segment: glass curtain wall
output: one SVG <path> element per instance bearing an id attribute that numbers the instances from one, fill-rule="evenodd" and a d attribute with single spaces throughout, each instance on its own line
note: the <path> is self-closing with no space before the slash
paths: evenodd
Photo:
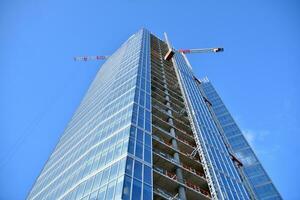
<path id="1" fill-rule="evenodd" d="M 208 79 L 209 78 L 205 78 L 200 82 L 202 82 L 201 86 L 206 95 L 211 102 L 214 111 L 223 129 L 228 141 L 236 155 L 242 162 L 244 166 L 244 172 L 255 194 L 258 199 L 271 200 L 277 200 L 282 199 L 280 195 L 273 184 L 271 180 L 263 168 L 261 164 L 239 128 L 212 84 Z"/>
<path id="2" fill-rule="evenodd" d="M 99 199 L 114 199 L 129 198 L 133 195 L 142 195 L 146 199 L 151 199 L 152 194 L 151 167 L 151 141 L 150 96 L 149 33 L 144 29 L 129 38 L 102 66 L 79 107 L 64 132 L 54 151 L 41 172 L 27 198 L 31 200 L 48 199 L 74 199 L 78 200 Z"/>
<path id="3" fill-rule="evenodd" d="M 212 182 L 217 194 L 217 199 L 250 199 L 250 198 L 242 181 L 236 167 L 233 162 L 221 134 L 222 134 L 218 128 L 201 92 L 199 88 L 200 86 L 200 82 L 196 81 L 192 70 L 184 56 L 180 53 L 176 52 L 174 57 L 178 72 L 188 105 L 188 109 L 190 110 L 192 120 L 193 120 L 198 137 L 200 143 L 209 167 L 209 172 L 212 178 Z"/>

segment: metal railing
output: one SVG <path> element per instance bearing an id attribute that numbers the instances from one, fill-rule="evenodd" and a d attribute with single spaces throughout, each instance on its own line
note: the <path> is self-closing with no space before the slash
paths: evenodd
<path id="1" fill-rule="evenodd" d="M 170 172 L 164 169 L 156 167 L 153 167 L 154 171 L 174 181 L 178 184 L 180 184 L 186 187 L 187 188 L 191 189 L 209 198 L 211 198 L 210 192 L 206 190 L 197 185 L 194 184 L 189 181 L 185 180 L 182 181 L 184 182 L 179 182 L 175 173 Z"/>

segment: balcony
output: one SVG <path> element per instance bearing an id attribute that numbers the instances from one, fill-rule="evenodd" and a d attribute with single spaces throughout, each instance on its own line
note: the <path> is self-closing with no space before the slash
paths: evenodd
<path id="1" fill-rule="evenodd" d="M 168 132 L 163 130 L 160 128 L 154 125 L 153 125 L 152 129 L 153 131 L 153 135 L 157 136 L 165 141 L 171 141 L 172 139 L 176 139 L 177 141 L 178 148 L 183 150 L 185 152 L 189 152 L 193 151 L 196 147 L 195 143 L 192 141 L 188 141 L 175 135 L 175 137 Z"/>
<path id="2" fill-rule="evenodd" d="M 189 124 L 184 123 L 184 122 L 177 118 L 172 115 L 171 115 L 162 107 L 157 106 L 159 105 L 153 105 L 152 110 L 153 115 L 155 115 L 160 118 L 164 120 L 164 121 L 168 121 L 169 118 L 173 119 L 173 124 L 180 129 L 187 131 L 191 133 L 192 133 L 192 131 Z"/>
<path id="3" fill-rule="evenodd" d="M 193 168 L 186 165 L 181 162 L 176 161 L 173 157 L 167 154 L 157 150 L 153 153 L 154 166 L 164 168 L 169 171 L 175 171 L 176 168 L 180 168 L 182 169 L 183 177 L 191 182 L 200 186 L 203 188 L 207 188 L 207 182 L 202 166 L 193 166 Z"/>
<path id="4" fill-rule="evenodd" d="M 169 125 L 169 126 L 174 128 L 175 129 L 192 137 L 193 137 L 193 133 L 190 127 L 188 126 L 186 126 L 182 127 L 183 124 L 181 124 L 175 120 L 173 120 L 173 124 L 170 124 L 168 121 L 169 116 L 167 119 L 165 115 L 157 115 L 153 113 L 152 116 L 152 120 L 158 121 L 154 119 L 157 119 L 165 124 Z M 165 116 L 164 118 L 163 116 L 164 116 Z"/>
<path id="5" fill-rule="evenodd" d="M 178 92 L 174 90 L 171 89 L 173 88 L 165 88 L 163 84 L 162 86 L 161 84 L 157 82 L 152 80 L 151 83 L 152 81 L 152 91 L 158 91 L 156 92 L 162 95 L 160 96 L 164 96 L 165 94 L 165 92 L 163 91 L 167 90 L 170 96 L 179 100 L 179 101 L 183 102 L 183 97 L 182 99 L 181 93 Z"/>
<path id="6" fill-rule="evenodd" d="M 152 73 L 152 80 L 159 81 L 157 82 L 162 82 L 163 79 L 163 75 L 162 70 L 157 69 L 153 68 Z M 165 80 L 168 85 L 173 85 L 178 83 L 174 80 L 176 80 L 176 76 L 174 76 L 167 73 L 169 72 L 164 71 L 165 79 Z M 160 83 L 162 84 L 164 83 Z M 178 92 L 180 92 L 179 90 Z"/>
<path id="7" fill-rule="evenodd" d="M 179 159 L 180 157 L 181 162 L 185 163 L 185 165 L 189 166 L 193 166 L 202 165 L 200 158 L 198 154 L 197 153 L 195 157 L 190 156 L 191 153 L 187 152 L 184 152 L 178 149 L 174 149 L 170 143 L 166 143 L 159 138 L 154 136 L 153 137 L 153 148 L 165 153 L 169 155 L 173 155 L 176 151 L 179 155 Z"/>
<path id="8" fill-rule="evenodd" d="M 154 98 L 152 98 L 153 107 L 156 107 L 160 109 L 161 110 L 165 110 L 163 111 L 170 110 L 172 111 L 172 114 L 175 119 L 179 120 L 185 124 L 189 125 L 189 121 L 186 115 L 184 114 L 186 113 L 185 109 L 179 110 L 181 111 L 175 110 L 171 107 L 167 105 L 162 103 L 156 99 Z"/>
<path id="9" fill-rule="evenodd" d="M 175 131 L 176 135 L 177 135 L 181 138 L 185 138 L 185 140 L 187 140 L 191 142 L 194 141 L 194 138 L 192 134 L 172 125 L 165 121 L 154 115 L 152 115 L 152 120 L 153 124 L 168 132 L 172 127 Z"/>
<path id="10" fill-rule="evenodd" d="M 162 58 L 168 49 L 165 43 L 154 37 L 151 37 L 151 78 L 152 118 L 153 176 L 154 199 L 167 199 L 180 200 L 179 193 L 179 188 L 184 187 L 187 199 L 211 199 L 206 178 L 204 174 L 203 166 L 197 153 L 193 157 L 196 147 L 196 145 L 190 123 L 185 106 L 185 104 L 172 62 L 166 61 Z M 178 180 L 177 175 L 183 178 Z M 170 132 L 172 128 L 175 132 Z"/>
<path id="11" fill-rule="evenodd" d="M 154 175 L 153 173 L 154 179 L 158 180 L 160 181 L 157 181 L 154 187 L 157 188 L 164 188 L 163 192 L 164 191 L 169 191 L 164 193 L 170 195 L 168 196 L 175 195 L 172 197 L 177 197 L 178 189 L 179 185 L 185 187 L 186 191 L 186 195 L 187 199 L 195 199 L 206 200 L 211 199 L 211 197 L 209 191 L 200 187 L 200 186 L 190 183 L 189 181 L 183 180 L 183 182 L 179 182 L 175 173 L 167 171 L 167 170 L 160 168 L 156 167 L 153 169 Z M 157 194 L 160 195 L 160 193 Z"/>
<path id="12" fill-rule="evenodd" d="M 178 98 L 178 96 L 174 96 L 169 94 L 169 98 L 171 103 L 175 103 L 178 107 L 183 107 L 185 106 L 183 100 L 182 102 L 182 97 Z M 158 96 L 160 98 L 166 99 L 165 98 L 166 95 L 164 91 L 166 88 L 162 85 L 160 86 L 165 89 L 162 90 L 159 86 L 155 91 L 155 95 L 151 96 L 154 98 L 156 98 Z M 166 90 L 171 90 L 171 92 L 173 87 L 170 87 Z"/>
<path id="13" fill-rule="evenodd" d="M 169 108 L 172 111 L 177 113 L 179 117 L 178 118 L 182 117 L 183 115 L 186 118 L 185 121 L 188 122 L 185 108 L 184 107 L 186 106 L 180 105 L 179 105 L 173 102 L 171 98 L 171 100 L 167 100 L 164 96 L 164 94 L 156 92 L 152 92 L 152 99 L 156 102 L 160 104 L 164 107 L 167 107 L 163 109 L 165 109 Z M 165 103 L 170 102 L 170 106 L 165 105 L 167 104 Z M 177 106 L 171 106 L 175 104 Z"/>

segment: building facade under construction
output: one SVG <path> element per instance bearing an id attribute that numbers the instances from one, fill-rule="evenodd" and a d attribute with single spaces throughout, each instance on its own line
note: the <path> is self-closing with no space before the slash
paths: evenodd
<path id="1" fill-rule="evenodd" d="M 199 80 L 194 74 L 184 52 L 174 49 L 167 40 L 161 40 L 144 28 L 130 37 L 114 54 L 109 57 L 101 67 L 80 105 L 66 128 L 57 145 L 36 181 L 27 198 L 29 200 L 52 199 L 66 200 L 73 199 L 77 200 L 130 199 L 144 200 L 159 199 L 188 200 L 198 199 L 202 200 L 219 199 L 282 199 L 256 158 L 255 164 L 260 166 L 267 180 L 256 179 L 256 187 L 249 175 L 252 171 L 252 178 L 256 175 L 245 163 L 247 159 L 243 153 L 232 144 L 233 140 L 228 137 L 226 126 L 222 122 L 222 115 L 218 111 L 218 107 L 214 107 L 214 97 L 218 97 L 207 79 Z M 259 184 L 269 183 L 268 188 L 260 189 Z M 254 154 L 246 141 L 247 148 Z"/>

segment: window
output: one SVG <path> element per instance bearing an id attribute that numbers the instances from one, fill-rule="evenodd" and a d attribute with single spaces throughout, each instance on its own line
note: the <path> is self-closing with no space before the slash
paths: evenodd
<path id="1" fill-rule="evenodd" d="M 109 174 L 109 172 L 110 168 L 106 168 L 103 172 L 101 184 L 102 185 L 106 184 L 108 180 Z"/>
<path id="2" fill-rule="evenodd" d="M 140 162 L 135 160 L 134 167 L 134 177 L 140 180 L 142 180 L 142 163 L 140 163 Z"/>
<path id="3" fill-rule="evenodd" d="M 152 172 L 151 168 L 146 165 L 144 165 L 144 182 L 150 184 L 148 185 L 152 185 L 151 174 L 151 170 Z"/>
<path id="4" fill-rule="evenodd" d="M 147 147 L 149 146 L 144 146 L 144 160 L 150 164 L 151 164 L 151 157 L 152 155 L 151 148 Z"/>
<path id="5" fill-rule="evenodd" d="M 130 200 L 130 196 L 131 184 L 131 178 L 127 176 L 125 176 L 124 185 L 122 197 L 123 200 Z"/>
<path id="6" fill-rule="evenodd" d="M 233 149 L 236 150 L 242 148 L 248 147 L 248 146 L 243 136 L 242 135 L 238 135 L 240 136 L 237 136 L 229 138 L 229 142 Z"/>
<path id="7" fill-rule="evenodd" d="M 98 168 L 102 167 L 104 165 L 105 161 L 106 153 L 102 153 L 101 158 L 99 160 L 99 164 Z"/>
<path id="8" fill-rule="evenodd" d="M 142 106 L 144 106 L 145 98 L 145 94 L 143 90 L 140 90 L 140 97 L 139 104 Z M 142 80 L 144 80 L 143 78 Z M 143 85 L 144 85 L 144 84 L 143 83 Z"/>
<path id="9" fill-rule="evenodd" d="M 152 198 L 152 188 L 146 184 L 144 184 L 143 195 L 143 200 L 151 200 Z"/>
<path id="10" fill-rule="evenodd" d="M 150 106 L 151 108 L 150 103 L 150 95 L 148 94 L 146 94 L 146 108 L 150 110 Z M 150 84 L 148 85 L 147 83 L 147 87 L 149 87 L 149 91 L 150 91 Z M 148 88 L 146 89 L 148 90 Z M 147 91 L 147 92 L 148 92 L 148 91 Z"/>
<path id="11" fill-rule="evenodd" d="M 94 190 L 98 188 L 99 187 L 102 176 L 102 172 L 98 173 L 95 177 L 94 184 L 93 185 L 93 189 L 91 190 Z"/>
<path id="12" fill-rule="evenodd" d="M 145 118 L 146 119 L 145 122 L 145 129 L 149 132 L 150 132 L 151 120 L 150 122 L 151 117 L 151 113 L 148 111 L 146 111 L 145 114 L 146 115 Z"/>
<path id="13" fill-rule="evenodd" d="M 139 107 L 138 123 L 138 126 L 142 128 L 144 128 L 144 109 L 141 107 Z"/>
<path id="14" fill-rule="evenodd" d="M 128 152 L 134 155 L 134 142 L 131 137 L 129 141 Z"/>
<path id="15" fill-rule="evenodd" d="M 90 196 L 89 199 L 90 200 L 96 200 L 97 199 L 97 195 L 98 191 L 93 192 Z"/>
<path id="16" fill-rule="evenodd" d="M 93 176 L 91 179 L 90 177 L 89 181 L 88 179 L 86 183 L 84 195 L 89 194 L 91 191 L 92 186 L 94 178 Z"/>
<path id="17" fill-rule="evenodd" d="M 254 165 L 256 166 L 246 167 L 245 166 L 245 171 L 246 175 L 250 176 L 254 176 L 264 174 L 264 170 L 262 169 L 261 165 Z"/>
<path id="18" fill-rule="evenodd" d="M 145 124 L 145 130 L 149 132 L 151 132 L 151 125 L 150 121 L 147 121 L 146 119 Z"/>
<path id="19" fill-rule="evenodd" d="M 126 158 L 123 158 L 123 159 L 119 161 L 118 177 L 119 175 L 120 177 L 120 175 L 125 173 Z"/>
<path id="20" fill-rule="evenodd" d="M 85 185 L 86 182 L 81 183 L 78 187 L 77 192 L 76 199 L 80 199 L 83 195 L 83 193 Z"/>
<path id="21" fill-rule="evenodd" d="M 137 140 L 142 143 L 143 143 L 143 131 L 141 129 L 137 129 Z"/>
<path id="22" fill-rule="evenodd" d="M 116 149 L 114 153 L 114 159 L 118 158 L 121 154 L 122 152 L 122 145 L 123 143 L 122 142 L 120 143 L 116 146 Z"/>
<path id="23" fill-rule="evenodd" d="M 110 176 L 109 180 L 112 180 L 116 178 L 118 170 L 118 165 L 119 163 L 118 162 L 116 163 L 111 167 Z"/>
<path id="24" fill-rule="evenodd" d="M 122 149 L 122 153 L 120 154 L 122 154 L 126 153 L 128 148 L 129 148 L 128 145 L 128 139 L 126 139 L 123 143 Z"/>
<path id="25" fill-rule="evenodd" d="M 133 184 L 132 199 L 133 200 L 140 200 L 141 198 L 141 191 L 142 183 L 139 181 L 134 179 Z"/>
<path id="26" fill-rule="evenodd" d="M 113 199 L 115 186 L 116 181 L 114 181 L 110 183 L 109 182 L 107 190 L 106 197 L 105 199 L 108 200 L 112 200 Z"/>
<path id="27" fill-rule="evenodd" d="M 105 196 L 106 188 L 106 186 L 102 186 L 104 187 L 100 188 L 98 195 L 98 196 L 97 200 L 103 200 Z"/>
<path id="28" fill-rule="evenodd" d="M 242 163 L 246 166 L 252 165 L 257 162 L 257 160 L 254 154 L 250 148 L 249 149 L 245 149 L 237 152 L 236 154 L 238 158 L 242 161 Z"/>
<path id="29" fill-rule="evenodd" d="M 135 134 L 136 128 L 133 126 L 131 126 L 130 131 L 130 137 L 135 138 Z"/>
<path id="30" fill-rule="evenodd" d="M 250 181 L 253 185 L 260 185 L 266 182 L 270 181 L 268 177 L 265 175 L 262 175 L 258 176 L 252 177 L 251 176 Z"/>
<path id="31" fill-rule="evenodd" d="M 151 147 L 151 136 L 149 134 L 145 133 L 145 144 L 150 147 Z"/>
<path id="32" fill-rule="evenodd" d="M 268 184 L 266 185 L 265 185 L 255 188 L 255 190 L 257 193 L 260 199 L 261 197 L 262 199 L 275 193 L 276 193 L 276 191 L 272 184 Z"/>
<path id="33" fill-rule="evenodd" d="M 135 155 L 136 156 L 141 159 L 143 159 L 143 145 L 141 143 L 137 142 L 136 144 Z"/>
<path id="34" fill-rule="evenodd" d="M 129 157 L 128 156 L 126 163 L 126 174 L 130 175 L 131 177 L 132 175 L 132 171 L 133 163 L 133 159 Z"/>
<path id="35" fill-rule="evenodd" d="M 117 200 L 121 199 L 122 192 L 123 182 L 123 177 L 119 177 L 121 178 L 118 178 L 115 191 L 115 195 L 114 199 Z"/>

